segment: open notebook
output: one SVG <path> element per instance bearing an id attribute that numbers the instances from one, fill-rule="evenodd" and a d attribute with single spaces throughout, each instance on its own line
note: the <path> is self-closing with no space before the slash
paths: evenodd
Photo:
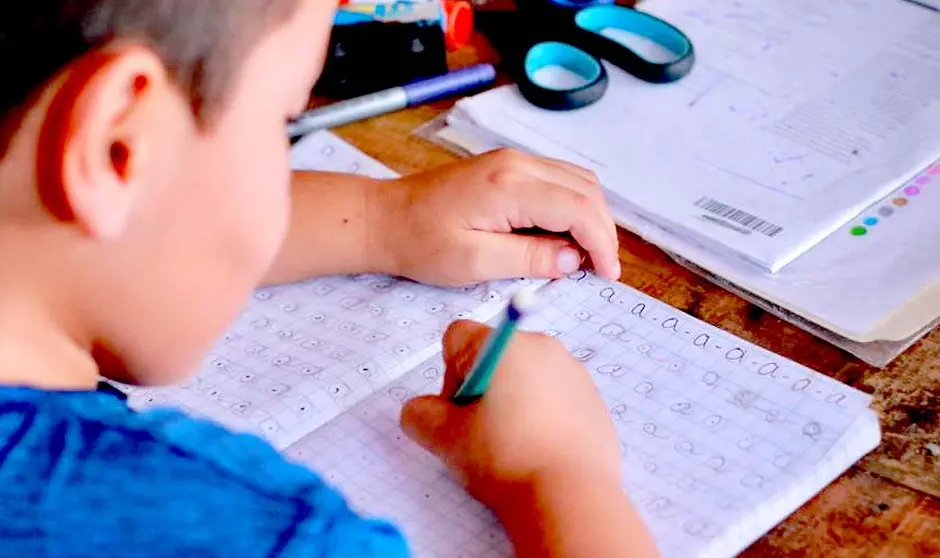
<path id="1" fill-rule="evenodd" d="M 622 444 L 624 487 L 651 529 L 666 557 L 733 556 L 799 507 L 879 443 L 880 429 L 868 396 L 688 316 L 629 287 L 582 273 L 552 283 L 518 280 L 444 290 L 377 275 L 331 277 L 258 291 L 235 323 L 215 347 L 197 376 L 176 388 L 128 389 L 132 406 L 142 408 L 169 403 L 236 429 L 260 434 L 292 458 L 310 466 L 347 494 L 353 506 L 363 513 L 391 519 L 403 528 L 417 557 L 470 557 L 511 556 L 511 547 L 494 517 L 453 483 L 439 462 L 407 439 L 397 427 L 401 404 L 412 396 L 439 391 L 442 381 L 441 334 L 453 318 L 493 320 L 516 289 L 538 287 L 539 307 L 522 325 L 557 337 L 590 370 L 616 424 Z M 391 174 L 326 132 L 295 145 L 295 161 L 317 168 Z"/>

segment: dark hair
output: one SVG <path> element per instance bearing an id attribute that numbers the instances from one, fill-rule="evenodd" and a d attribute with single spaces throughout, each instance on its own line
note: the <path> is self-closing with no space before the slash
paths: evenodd
<path id="1" fill-rule="evenodd" d="M 190 99 L 195 116 L 204 124 L 225 100 L 243 58 L 267 29 L 283 22 L 293 13 L 298 0 L 0 0 L 0 123 L 4 130 L 15 129 L 32 99 L 46 83 L 74 60 L 117 39 L 137 40 L 149 46 L 162 59 L 174 81 Z M 5 153 L 12 131 L 5 131 L 0 138 L 0 158 Z"/>

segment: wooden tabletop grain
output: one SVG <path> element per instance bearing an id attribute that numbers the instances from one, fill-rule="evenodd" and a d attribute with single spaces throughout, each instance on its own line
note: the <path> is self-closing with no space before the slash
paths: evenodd
<path id="1" fill-rule="evenodd" d="M 624 265 L 621 281 L 698 318 L 873 395 L 882 422 L 883 440 L 881 446 L 742 555 L 748 557 L 915 557 L 940 556 L 940 453 L 931 452 L 940 444 L 940 329 L 933 332 L 884 369 L 871 368 L 847 353 L 767 313 L 676 264 L 660 250 L 626 231 L 620 230 L 620 258 Z M 424 170 L 456 160 L 456 156 L 414 134 L 415 129 L 450 108 L 453 100 L 403 111 L 336 129 L 337 134 L 396 171 L 405 174 Z M 476 37 L 471 45 L 449 55 L 451 68 L 498 59 L 483 38 Z"/>

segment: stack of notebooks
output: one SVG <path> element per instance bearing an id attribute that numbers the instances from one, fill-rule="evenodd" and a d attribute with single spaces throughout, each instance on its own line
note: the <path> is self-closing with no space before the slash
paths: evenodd
<path id="1" fill-rule="evenodd" d="M 940 316 L 940 249 L 933 240 L 940 234 L 940 222 L 934 218 L 940 202 L 940 13 L 903 0 L 815 2 L 767 0 L 644 0 L 638 8 L 668 20 L 688 34 L 696 47 L 697 65 L 686 79 L 667 85 L 645 83 L 608 64 L 609 92 L 596 104 L 571 112 L 552 112 L 529 105 L 511 84 L 460 101 L 433 133 L 436 139 L 472 153 L 508 146 L 577 163 L 598 173 L 619 223 L 661 247 L 683 263 L 757 303 L 817 333 L 875 365 L 884 365 L 933 327 Z"/>
<path id="2" fill-rule="evenodd" d="M 438 289 L 388 277 L 371 275 L 330 277 L 258 291 L 238 319 L 216 345 L 197 376 L 175 388 L 126 389 L 135 408 L 170 405 L 265 438 L 291 458 L 312 468 L 345 493 L 359 512 L 393 521 L 402 528 L 418 558 L 496 558 L 513 556 L 511 546 L 493 514 L 465 494 L 435 458 L 404 437 L 397 423 L 402 403 L 416 395 L 439 392 L 442 384 L 441 334 L 457 317 L 488 321 L 498 317 L 510 296 L 519 288 L 537 289 L 537 308 L 521 327 L 555 336 L 590 371 L 614 421 L 622 448 L 623 487 L 656 539 L 663 556 L 670 558 L 730 558 L 741 552 L 839 476 L 880 442 L 879 426 L 868 395 L 715 328 L 628 287 L 583 272 L 555 282 L 517 280 L 452 289 Z M 305 138 L 294 147 L 293 165 L 298 168 L 361 173 L 384 179 L 394 174 L 326 131 Z"/>

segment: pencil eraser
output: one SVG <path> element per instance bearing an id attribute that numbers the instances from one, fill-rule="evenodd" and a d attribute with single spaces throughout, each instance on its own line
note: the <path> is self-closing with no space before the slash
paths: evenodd
<path id="1" fill-rule="evenodd" d="M 511 301 L 512 306 L 521 313 L 524 313 L 531 309 L 534 305 L 536 300 L 536 296 L 534 291 L 530 289 L 521 289 L 512 296 Z"/>

